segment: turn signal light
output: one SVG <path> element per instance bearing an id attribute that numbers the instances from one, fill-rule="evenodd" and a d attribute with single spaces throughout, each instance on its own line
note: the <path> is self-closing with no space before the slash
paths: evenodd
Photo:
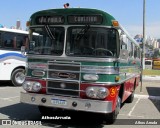
<path id="1" fill-rule="evenodd" d="M 114 21 L 113 19 L 112 24 L 114 27 L 119 27 L 119 22 L 115 20 Z"/>
<path id="2" fill-rule="evenodd" d="M 120 77 L 118 76 L 117 77 L 116 75 L 115 80 L 117 83 L 120 79 Z"/>

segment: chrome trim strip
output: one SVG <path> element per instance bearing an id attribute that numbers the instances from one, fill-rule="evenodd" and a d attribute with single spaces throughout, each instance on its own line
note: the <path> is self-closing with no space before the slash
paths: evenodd
<path id="1" fill-rule="evenodd" d="M 58 78 L 60 79 L 52 78 L 47 78 L 48 81 L 57 81 L 66 82 L 64 81 L 69 82 L 75 82 L 80 83 L 80 81 L 78 80 L 66 79 L 64 79 L 60 78 L 62 79 Z"/>
<path id="2" fill-rule="evenodd" d="M 78 90 L 68 89 L 60 88 L 48 87 L 48 89 L 63 90 L 65 91 L 69 91 L 82 92 L 86 92 L 83 90 Z"/>
<path id="3" fill-rule="evenodd" d="M 101 74 L 119 74 L 119 67 L 107 66 L 99 66 L 89 65 L 85 65 L 83 66 L 82 64 L 81 71 L 82 73 L 86 73 Z"/>
<path id="4" fill-rule="evenodd" d="M 76 71 L 68 70 L 63 70 L 51 69 L 46 70 L 48 71 L 52 71 L 61 72 L 65 72 L 76 73 L 80 73 L 80 71 Z"/>
<path id="5" fill-rule="evenodd" d="M 82 84 L 90 84 L 99 86 L 100 84 L 100 86 L 104 85 L 102 86 L 107 85 L 107 86 L 110 85 L 108 86 L 112 85 L 116 85 L 120 83 L 116 82 L 93 82 L 85 81 L 81 81 Z"/>
<path id="6" fill-rule="evenodd" d="M 49 61 L 48 67 L 50 65 L 67 66 L 74 67 L 80 67 L 81 71 L 81 73 L 86 73 L 101 74 L 119 74 L 119 67 L 109 66 L 104 66 L 88 65 L 82 65 L 81 67 L 81 63 L 69 62 L 65 62 L 61 61 L 63 62 L 59 61 L 55 61 L 52 65 Z M 80 73 L 80 71 L 63 70 L 51 69 L 47 68 L 49 69 L 45 69 L 44 71 L 56 71 L 69 72 Z M 36 69 L 42 69 L 40 68 L 35 68 Z M 62 64 L 57 64 L 59 63 L 64 63 Z M 34 61 L 33 64 L 36 64 Z M 29 68 L 29 69 L 33 69 L 33 68 Z M 32 64 L 32 62 L 29 63 Z M 71 65 L 72 64 L 74 65 Z"/>
<path id="7" fill-rule="evenodd" d="M 66 109 L 72 110 L 76 110 L 88 112 L 99 113 L 111 113 L 112 111 L 112 102 L 110 101 L 102 101 L 98 100 L 84 99 L 78 98 L 66 97 L 51 95 L 42 94 L 28 93 L 21 92 L 20 97 L 20 102 L 23 103 L 35 105 L 41 106 L 52 107 Z M 66 105 L 55 104 L 51 102 L 55 99 L 58 100 L 62 100 L 66 102 Z M 46 103 L 42 103 L 41 100 L 42 98 L 46 98 Z M 76 102 L 77 104 L 77 106 L 75 107 L 72 106 L 73 102 Z M 34 98 L 35 98 L 35 101 L 32 101 L 30 100 Z M 88 103 L 90 107 L 87 107 L 87 105 Z"/>
<path id="8" fill-rule="evenodd" d="M 70 57 L 66 56 L 64 57 L 60 56 L 62 57 L 57 56 L 53 56 L 41 55 L 28 55 L 28 58 L 35 59 L 41 59 L 54 61 L 55 60 L 71 61 L 78 61 L 93 62 L 111 62 L 115 61 L 116 62 L 120 60 L 117 58 L 98 58 L 84 57 Z"/>

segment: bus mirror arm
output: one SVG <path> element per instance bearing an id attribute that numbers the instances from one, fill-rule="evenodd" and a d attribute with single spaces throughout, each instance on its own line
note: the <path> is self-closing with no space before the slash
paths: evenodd
<path id="1" fill-rule="evenodd" d="M 126 34 L 125 36 L 124 34 L 120 36 L 120 40 L 122 45 L 126 45 L 127 43 L 127 39 Z"/>

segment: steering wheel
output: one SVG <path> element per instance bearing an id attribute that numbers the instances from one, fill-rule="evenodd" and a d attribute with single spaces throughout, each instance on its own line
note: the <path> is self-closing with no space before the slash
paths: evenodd
<path id="1" fill-rule="evenodd" d="M 82 52 L 85 54 L 92 54 L 92 53 L 94 49 L 93 47 L 89 47 L 85 46 L 87 47 L 82 47 Z"/>
<path id="2" fill-rule="evenodd" d="M 112 57 L 113 55 L 113 54 L 110 50 L 103 48 L 97 48 L 93 50 L 93 54 L 97 55 L 95 54 L 100 53 L 104 53 L 106 55 L 109 53 Z"/>

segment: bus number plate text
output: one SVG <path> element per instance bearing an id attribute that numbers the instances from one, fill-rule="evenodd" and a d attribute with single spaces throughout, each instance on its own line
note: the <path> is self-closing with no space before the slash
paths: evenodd
<path id="1" fill-rule="evenodd" d="M 52 99 L 51 102 L 52 104 L 57 105 L 67 105 L 67 101 L 66 100 L 56 99 Z"/>

